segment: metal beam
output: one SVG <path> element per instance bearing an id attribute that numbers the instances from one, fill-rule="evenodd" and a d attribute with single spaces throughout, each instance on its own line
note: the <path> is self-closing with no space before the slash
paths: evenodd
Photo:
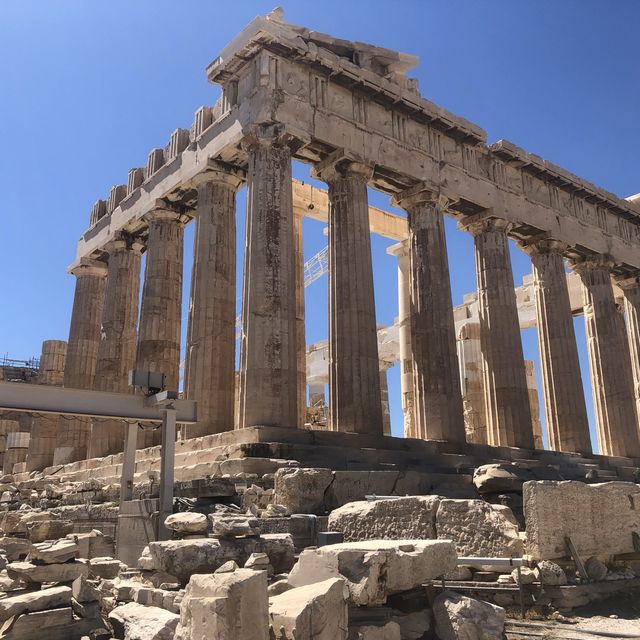
<path id="1" fill-rule="evenodd" d="M 87 417 L 110 418 L 131 420 L 139 422 L 162 420 L 162 407 L 151 403 L 144 396 L 131 394 L 69 389 L 44 385 L 36 385 L 6 382 L 0 382 L 0 410 L 60 414 Z M 172 403 L 176 411 L 176 422 L 186 424 L 196 423 L 196 401 L 175 398 Z"/>

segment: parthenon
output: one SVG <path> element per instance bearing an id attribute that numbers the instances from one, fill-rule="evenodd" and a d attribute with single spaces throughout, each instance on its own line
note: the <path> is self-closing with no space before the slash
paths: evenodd
<path id="1" fill-rule="evenodd" d="M 183 426 L 176 444 L 176 496 L 232 499 L 239 490 L 223 464 L 241 460 L 241 506 L 320 515 L 375 494 L 387 497 L 432 495 L 468 500 L 480 467 L 516 463 L 542 481 L 595 479 L 635 482 L 640 464 L 640 194 L 623 199 L 506 140 L 489 142 L 485 130 L 423 98 L 410 72 L 419 62 L 415 56 L 363 43 L 337 39 L 285 21 L 281 9 L 253 19 L 206 68 L 207 80 L 222 89 L 216 104 L 199 107 L 189 128 L 176 128 L 167 144 L 151 150 L 145 167 L 130 168 L 126 179 L 95 202 L 68 272 L 76 279 L 68 341 L 45 340 L 37 384 L 78 390 L 143 395 L 129 380 L 132 371 L 164 375 L 162 388 L 197 403 L 197 420 Z M 125 420 L 82 415 L 20 414 L 0 404 L 0 437 L 6 436 L 3 470 L 16 484 L 58 474 L 71 484 L 102 480 L 105 502 L 126 468 L 125 444 L 130 431 Z M 328 340 L 309 346 L 305 333 L 305 263 L 302 221 L 307 216 L 327 225 Z M 398 295 L 396 324 L 386 328 L 376 321 L 371 233 L 395 241 L 388 252 L 397 258 Z M 456 308 L 452 297 L 444 217 L 472 237 L 477 288 Z M 128 503 L 159 496 L 153 479 L 164 442 L 160 430 L 135 426 L 137 445 Z M 592 446 L 573 317 L 584 315 L 597 440 Z M 543 449 L 533 371 L 523 352 L 521 328 L 536 327 L 548 450 Z M 285 501 L 292 470 L 313 472 L 309 487 L 327 474 L 317 507 Z M 385 369 L 399 361 L 404 438 L 391 437 Z M 519 288 L 513 277 L 509 240 L 531 258 L 532 274 Z M 236 197 L 246 187 L 246 245 L 236 246 Z M 342 496 L 329 491 L 338 473 L 373 473 L 348 485 Z M 292 179 L 292 162 L 302 162 L 325 188 Z M 182 316 L 183 267 L 193 261 L 187 319 Z M 122 560 L 146 558 L 133 527 Z M 369 188 L 385 194 L 394 213 L 369 204 Z M 184 251 L 186 225 L 195 225 L 193 256 Z M 244 257 L 241 292 L 237 287 L 236 257 Z M 288 580 L 303 570 L 306 550 Z M 321 421 L 312 419 L 317 406 L 327 410 Z M 242 296 L 242 314 L 236 318 L 237 296 Z M 311 501 L 315 489 L 299 488 Z M 397 474 L 388 486 L 383 474 Z"/>
<path id="2" fill-rule="evenodd" d="M 525 372 L 507 239 L 512 238 L 532 257 L 543 395 L 551 449 L 590 454 L 591 446 L 565 274 L 565 259 L 581 279 L 600 453 L 640 458 L 637 413 L 640 400 L 640 338 L 637 317 L 640 300 L 640 209 L 633 199 L 623 200 L 506 141 L 488 144 L 483 130 L 421 98 L 416 85 L 406 74 L 418 62 L 414 57 L 372 46 L 339 41 L 271 17 L 255 19 L 207 68 L 208 81 L 220 84 L 224 93 L 215 106 L 198 109 L 191 129 L 176 129 L 166 147 L 151 150 L 146 167 L 130 169 L 127 183 L 113 187 L 106 200 L 97 200 L 70 271 L 77 281 L 65 373 L 65 386 L 126 392 L 130 368 L 164 372 L 168 389 L 179 386 L 183 227 L 192 221 L 197 226 L 187 340 L 185 395 L 198 402 L 199 419 L 188 435 L 199 436 L 257 425 L 299 428 L 305 425 L 306 400 L 301 218 L 307 214 L 327 221 L 329 230 L 329 430 L 383 434 L 370 243 L 370 232 L 397 238 L 408 257 L 404 306 L 408 308 L 403 366 L 412 398 L 410 436 L 463 444 L 465 436 L 443 216 L 453 216 L 474 238 L 487 445 L 531 448 L 533 441 Z M 81 420 L 61 423 L 52 462 L 63 463 L 122 451 L 122 425 L 93 426 Z M 245 185 L 248 190 L 238 412 L 234 415 L 235 365 L 235 194 Z M 303 160 L 328 186 L 328 194 L 291 180 L 291 159 Z M 393 203 L 407 212 L 407 219 L 368 207 L 367 186 L 388 193 Z M 147 253 L 138 326 L 141 252 Z M 624 304 L 614 294 L 613 283 L 620 287 Z M 139 446 L 155 444 L 148 434 Z"/>

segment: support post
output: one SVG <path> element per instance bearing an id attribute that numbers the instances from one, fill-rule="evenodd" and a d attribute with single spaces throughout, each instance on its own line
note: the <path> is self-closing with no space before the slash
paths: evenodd
<path id="1" fill-rule="evenodd" d="M 133 500 L 133 492 L 135 468 L 135 460 L 137 444 L 137 439 L 138 423 L 127 423 L 124 447 L 123 463 L 121 476 L 120 505 L 125 501 Z"/>
<path id="2" fill-rule="evenodd" d="M 163 408 L 161 455 L 160 500 L 158 531 L 158 540 L 166 540 L 170 538 L 170 533 L 164 525 L 165 519 L 173 513 L 173 495 L 175 452 L 176 426 L 176 409 L 170 404 Z"/>

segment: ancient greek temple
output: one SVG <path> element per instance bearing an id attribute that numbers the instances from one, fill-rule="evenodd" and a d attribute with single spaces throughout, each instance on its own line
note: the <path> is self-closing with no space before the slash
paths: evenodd
<path id="1" fill-rule="evenodd" d="M 340 40 L 287 23 L 279 11 L 252 21 L 206 69 L 208 80 L 223 89 L 217 104 L 198 109 L 190 129 L 176 128 L 167 146 L 151 150 L 146 166 L 129 170 L 126 183 L 112 187 L 106 200 L 97 200 L 69 271 L 77 280 L 65 363 L 53 348 L 50 385 L 130 393 L 129 370 L 164 372 L 168 389 L 179 387 L 184 228 L 194 223 L 195 235 L 183 394 L 198 404 L 198 421 L 186 435 L 196 437 L 258 426 L 303 429 L 307 417 L 307 397 L 302 220 L 306 216 L 327 221 L 329 251 L 328 430 L 380 436 L 385 432 L 372 269 L 371 232 L 395 238 L 399 272 L 400 362 L 406 437 L 451 443 L 452 450 L 465 451 L 467 402 L 459 373 L 459 351 L 444 230 L 444 215 L 473 237 L 477 290 L 477 320 L 472 332 L 479 345 L 479 387 L 475 392 L 475 414 L 485 427 L 474 440 L 495 447 L 534 448 L 534 435 L 509 244 L 510 238 L 531 257 L 543 396 L 550 450 L 588 454 L 592 451 L 572 315 L 584 314 L 600 454 L 640 459 L 640 198 L 622 199 L 505 140 L 489 144 L 484 130 L 424 99 L 408 73 L 419 61 L 413 56 L 365 44 Z M 122 452 L 124 424 L 75 419 L 35 418 L 28 459 L 34 469 Z M 244 251 L 239 374 L 236 369 L 236 252 Z M 236 247 L 236 195 L 247 187 L 246 246 Z M 326 183 L 327 192 L 292 181 L 293 160 L 308 164 L 314 177 Z M 384 193 L 406 218 L 368 206 L 368 187 Z M 139 433 L 139 448 L 158 444 L 156 431 Z M 577 279 L 581 300 L 572 304 L 567 282 Z"/>

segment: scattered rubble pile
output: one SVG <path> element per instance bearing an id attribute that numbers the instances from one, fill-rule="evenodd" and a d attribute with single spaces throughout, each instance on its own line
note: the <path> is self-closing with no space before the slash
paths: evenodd
<path id="1" fill-rule="evenodd" d="M 9 475 L 0 478 L 3 499 L 0 523 L 0 640 L 33 639 L 45 628 L 47 640 L 195 640 L 405 640 L 471 638 L 490 640 L 504 638 L 506 620 L 519 616 L 521 604 L 542 614 L 569 615 L 577 607 L 640 587 L 633 558 L 640 529 L 640 486 L 626 482 L 591 483 L 531 479 L 504 464 L 477 470 L 473 480 L 483 498 L 453 498 L 436 495 L 387 496 L 343 503 L 345 495 L 363 493 L 362 484 L 336 486 L 336 471 L 287 467 L 276 469 L 271 490 L 253 485 L 251 477 L 227 503 L 178 500 L 175 505 L 193 510 L 174 513 L 165 520 L 172 539 L 147 543 L 134 567 L 117 561 L 113 537 L 90 527 L 92 519 L 116 523 L 118 507 L 109 503 L 82 505 L 67 494 L 89 486 L 43 476 L 19 482 Z M 505 502 L 504 496 L 524 507 L 517 516 Z M 571 539 L 579 565 L 567 550 L 566 537 Z M 326 499 L 340 504 L 330 511 L 326 507 Z M 296 513 L 295 505 L 305 505 L 307 513 Z M 615 518 L 615 531 L 608 525 Z"/>

